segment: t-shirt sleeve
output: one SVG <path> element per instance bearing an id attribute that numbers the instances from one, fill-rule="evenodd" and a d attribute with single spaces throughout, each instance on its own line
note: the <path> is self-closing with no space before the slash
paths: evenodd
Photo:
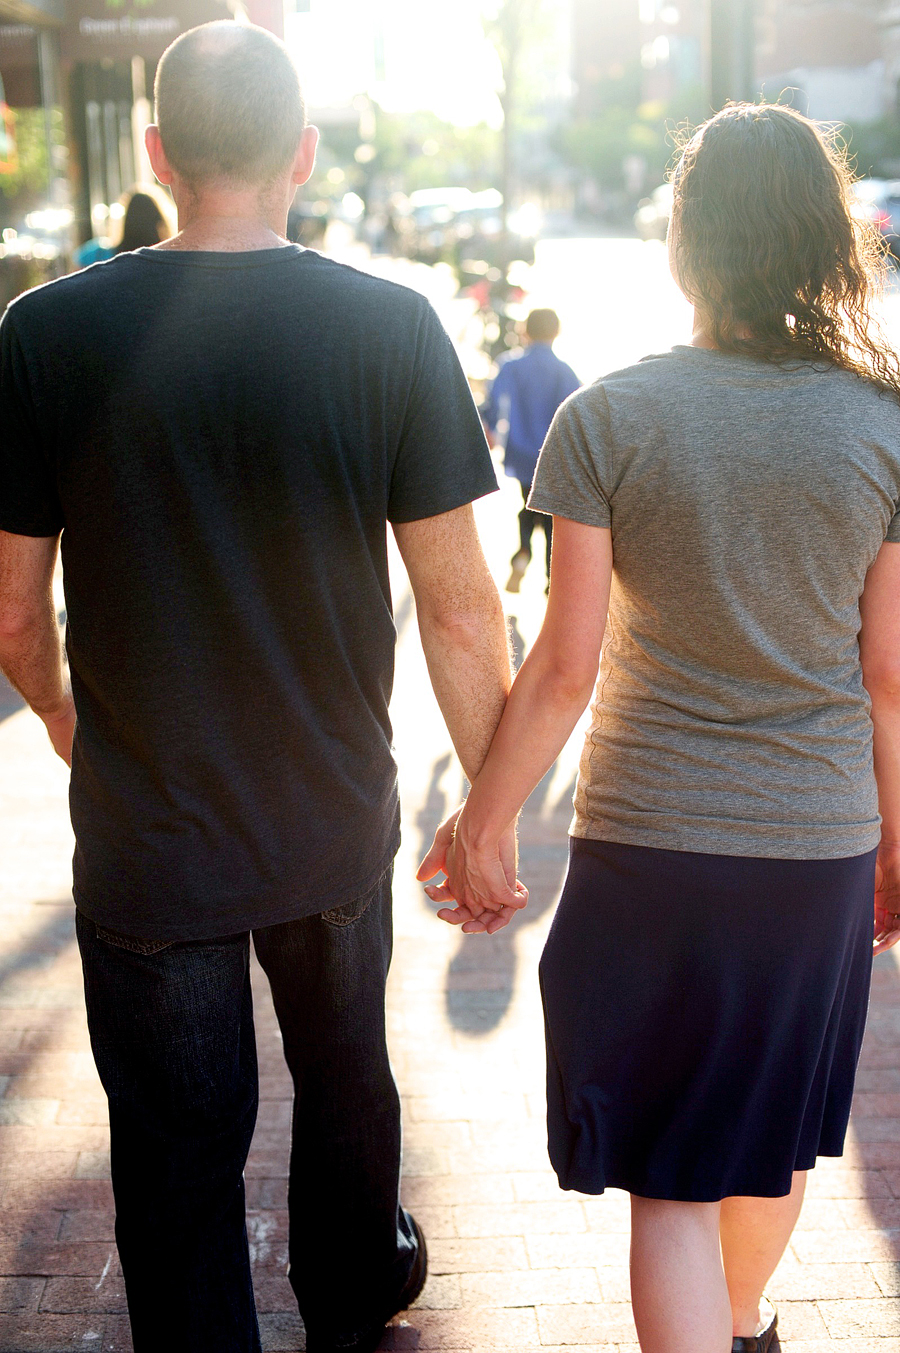
<path id="1" fill-rule="evenodd" d="M 886 536 L 886 540 L 893 543 L 900 543 L 900 504 L 898 504 L 896 512 L 889 525 Z"/>
<path id="2" fill-rule="evenodd" d="M 551 515 L 556 515 L 587 525 L 608 528 L 611 523 L 608 470 L 611 464 L 612 442 L 607 403 L 601 387 L 595 386 L 583 394 L 569 399 L 557 411 L 540 454 L 528 503 L 531 509 Z"/>
<path id="3" fill-rule="evenodd" d="M 13 534 L 36 537 L 55 536 L 62 530 L 64 522 L 54 478 L 35 419 L 25 357 L 9 311 L 0 322 L 0 529 Z"/>
<path id="4" fill-rule="evenodd" d="M 497 482 L 481 422 L 469 386 L 449 338 L 432 307 L 425 304 L 420 323 L 414 372 L 390 482 L 387 516 L 394 523 L 425 519 L 457 508 L 498 489 Z"/>

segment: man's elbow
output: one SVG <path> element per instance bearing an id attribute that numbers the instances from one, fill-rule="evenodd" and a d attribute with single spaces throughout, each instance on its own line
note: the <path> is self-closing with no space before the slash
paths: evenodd
<path id="1" fill-rule="evenodd" d="M 484 647 L 485 640 L 506 634 L 506 627 L 502 604 L 497 590 L 493 587 L 466 604 L 430 608 L 420 621 L 424 637 L 429 636 L 439 639 L 443 645 L 464 651 L 471 651 Z"/>
<path id="2" fill-rule="evenodd" d="M 11 644 L 19 642 L 35 629 L 40 624 L 40 615 L 32 608 L 17 606 L 0 606 L 0 643 Z"/>

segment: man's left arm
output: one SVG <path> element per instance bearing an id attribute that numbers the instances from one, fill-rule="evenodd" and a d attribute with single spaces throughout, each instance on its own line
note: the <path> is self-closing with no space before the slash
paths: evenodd
<path id="1" fill-rule="evenodd" d="M 44 721 L 54 750 L 70 766 L 75 722 L 75 711 L 71 691 L 66 680 L 52 587 L 60 536 L 23 536 L 0 530 L 0 668 L 36 714 Z"/>

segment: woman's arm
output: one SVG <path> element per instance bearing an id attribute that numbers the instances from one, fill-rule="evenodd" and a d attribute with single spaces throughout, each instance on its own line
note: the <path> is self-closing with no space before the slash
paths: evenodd
<path id="1" fill-rule="evenodd" d="M 595 684 L 607 614 L 612 567 L 611 531 L 554 517 L 550 596 L 543 628 L 517 676 L 486 759 L 457 822 L 452 847 L 437 841 L 418 872 L 423 880 L 444 867 L 448 883 L 427 890 L 434 900 L 455 900 L 458 908 L 441 913 L 443 918 L 476 930 L 487 928 L 476 919 L 485 911 L 510 904 L 510 886 L 500 856 L 500 843 L 527 798 L 559 754 L 589 700 Z"/>
<path id="2" fill-rule="evenodd" d="M 900 543 L 886 542 L 868 573 L 860 605 L 862 624 L 859 641 L 864 683 L 871 699 L 874 731 L 874 758 L 882 826 L 876 878 L 875 916 L 875 953 L 881 952 L 900 942 Z"/>

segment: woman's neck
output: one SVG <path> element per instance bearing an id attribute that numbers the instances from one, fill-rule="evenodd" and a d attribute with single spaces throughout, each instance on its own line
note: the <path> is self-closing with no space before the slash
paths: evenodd
<path id="1" fill-rule="evenodd" d="M 691 345 L 699 348 L 716 349 L 717 345 L 711 336 L 712 326 L 707 317 L 698 307 L 694 307 Z"/>

